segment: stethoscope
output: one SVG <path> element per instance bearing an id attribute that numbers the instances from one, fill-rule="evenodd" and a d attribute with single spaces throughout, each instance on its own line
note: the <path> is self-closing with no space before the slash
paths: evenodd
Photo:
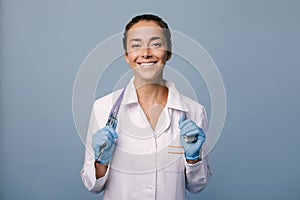
<path id="1" fill-rule="evenodd" d="M 126 88 L 124 88 L 121 93 L 112 107 L 110 111 L 106 125 L 106 126 L 115 127 L 118 113 L 120 108 L 121 102 L 122 102 L 125 91 Z M 195 134 L 187 136 L 185 134 L 184 139 L 184 141 L 189 144 L 194 143 L 196 142 L 198 138 L 198 134 Z M 99 148 L 99 155 L 96 161 L 99 161 L 99 159 L 101 156 L 107 144 L 105 143 L 103 143 Z M 185 112 L 184 113 L 185 115 Z"/>
<path id="2" fill-rule="evenodd" d="M 120 95 L 117 99 L 110 111 L 108 119 L 106 125 L 107 126 L 114 127 L 112 128 L 116 127 L 116 123 L 117 117 L 121 103 L 122 102 L 125 90 L 125 88 L 124 88 Z M 107 145 L 108 144 L 104 143 L 99 147 L 99 155 L 96 160 L 97 161 L 99 161 L 100 158 L 104 150 L 104 149 Z"/>

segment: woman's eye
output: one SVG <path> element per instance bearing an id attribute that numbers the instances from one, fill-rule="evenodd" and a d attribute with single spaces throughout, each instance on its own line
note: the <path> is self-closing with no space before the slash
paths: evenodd
<path id="1" fill-rule="evenodd" d="M 161 43 L 157 42 L 150 45 L 153 47 L 157 47 L 155 48 L 160 47 L 163 45 Z"/>
<path id="2" fill-rule="evenodd" d="M 134 48 L 138 48 L 142 45 L 138 44 L 132 44 L 131 47 Z"/>

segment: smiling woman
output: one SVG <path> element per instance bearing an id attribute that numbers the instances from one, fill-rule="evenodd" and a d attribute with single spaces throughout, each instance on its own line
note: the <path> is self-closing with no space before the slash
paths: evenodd
<path id="1" fill-rule="evenodd" d="M 191 192 L 196 193 L 204 189 L 207 184 L 211 174 L 207 158 L 201 155 L 201 150 L 206 138 L 208 123 L 204 107 L 195 101 L 180 94 L 173 83 L 163 78 L 163 71 L 167 61 L 171 58 L 172 50 L 171 35 L 167 24 L 159 17 L 152 15 L 141 15 L 135 17 L 127 24 L 123 39 L 125 59 L 134 72 L 134 76 L 129 83 L 126 88 L 112 93 L 95 101 L 91 114 L 89 129 L 87 134 L 85 160 L 81 174 L 84 185 L 92 192 L 98 193 L 104 190 L 104 199 L 162 199 L 166 200 L 185 199 L 185 189 Z M 137 172 L 135 166 L 143 166 L 144 171 Z M 117 108 L 117 112 L 110 113 L 110 107 Z M 125 171 L 122 165 L 130 166 Z M 107 116 L 111 117 L 108 124 L 106 121 Z M 119 111 L 119 119 L 115 118 Z"/>
<path id="2" fill-rule="evenodd" d="M 168 48 L 165 35 L 164 34 L 164 29 L 159 26 L 155 21 L 140 21 L 132 26 L 126 33 L 127 39 L 125 55 L 125 59 L 130 66 L 133 70 L 135 74 L 135 82 L 139 87 L 149 81 L 155 82 L 159 84 L 163 84 L 163 68 L 171 56 L 171 52 L 166 51 Z"/>

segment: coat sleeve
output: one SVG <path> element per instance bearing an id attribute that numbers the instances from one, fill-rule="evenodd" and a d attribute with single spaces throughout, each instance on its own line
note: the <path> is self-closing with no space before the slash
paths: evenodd
<path id="1" fill-rule="evenodd" d="M 204 156 L 206 157 L 202 157 L 202 160 L 194 164 L 189 164 L 185 161 L 185 168 L 186 188 L 189 192 L 196 193 L 197 193 L 203 190 L 206 186 L 207 185 L 212 174 L 209 165 L 208 160 L 208 156 Z M 208 122 L 205 109 L 203 106 L 198 105 L 198 110 L 192 118 L 195 122 L 197 122 L 198 126 L 202 128 L 203 132 L 207 135 L 208 126 Z M 199 117 L 199 113 L 200 115 L 200 120 Z"/>
<path id="2" fill-rule="evenodd" d="M 98 179 L 96 179 L 95 171 L 94 154 L 92 147 L 92 137 L 95 132 L 101 128 L 97 122 L 96 120 L 95 113 L 95 104 L 91 112 L 88 130 L 86 138 L 85 151 L 85 157 L 83 167 L 81 171 L 81 175 L 82 181 L 84 185 L 90 192 L 97 193 L 101 192 L 104 188 L 106 182 L 108 178 L 109 171 L 109 167 L 104 177 L 102 177 Z"/>
<path id="3" fill-rule="evenodd" d="M 186 184 L 186 188 L 189 192 L 193 193 L 197 193 L 203 190 L 206 186 L 207 185 L 211 175 L 211 172 L 209 167 L 207 155 L 203 160 L 198 162 L 195 164 L 188 164 L 186 161 L 185 168 Z"/>

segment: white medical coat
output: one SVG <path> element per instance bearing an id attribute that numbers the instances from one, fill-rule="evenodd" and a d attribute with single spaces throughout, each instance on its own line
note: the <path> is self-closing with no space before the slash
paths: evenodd
<path id="1" fill-rule="evenodd" d="M 181 114 L 185 112 L 188 118 L 192 120 L 207 133 L 208 124 L 206 114 L 204 107 L 195 101 L 180 94 L 172 82 L 166 81 L 166 85 L 169 91 L 166 105 L 160 115 L 155 130 L 152 129 L 144 113 L 139 105 L 135 87 L 132 79 L 126 88 L 118 117 L 118 124 L 116 131 L 119 136 L 117 140 L 113 158 L 104 177 L 97 179 L 95 175 L 94 156 L 93 150 L 91 144 L 93 134 L 105 125 L 111 108 L 121 92 L 120 90 L 103 97 L 95 101 L 92 109 L 86 141 L 86 147 L 84 164 L 81 173 L 82 180 L 86 188 L 91 192 L 98 193 L 104 190 L 103 200 L 132 200 L 136 199 L 151 200 L 185 200 L 185 189 L 193 193 L 200 192 L 207 184 L 211 174 L 207 159 L 207 156 L 195 164 L 188 164 L 185 159 L 179 137 L 180 133 L 178 126 L 178 122 Z"/>

